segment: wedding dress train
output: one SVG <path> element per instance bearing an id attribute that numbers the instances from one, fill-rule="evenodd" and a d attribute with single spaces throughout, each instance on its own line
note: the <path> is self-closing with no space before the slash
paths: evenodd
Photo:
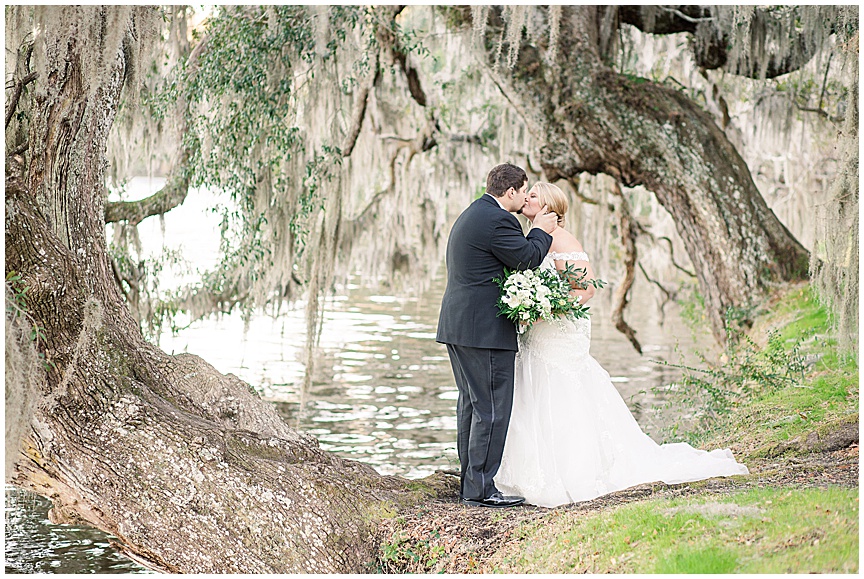
<path id="1" fill-rule="evenodd" d="M 494 480 L 497 487 L 504 493 L 525 496 L 527 503 L 547 507 L 588 500 L 642 483 L 660 481 L 671 484 L 722 476 L 749 474 L 745 465 L 737 463 L 728 449 L 706 452 L 681 443 L 659 445 L 643 432 L 612 383 L 609 375 L 590 354 L 590 320 L 561 319 L 551 322 L 538 321 L 524 334 L 520 335 L 516 364 L 513 408 L 500 469 Z M 540 267 L 555 267 L 548 255 Z"/>

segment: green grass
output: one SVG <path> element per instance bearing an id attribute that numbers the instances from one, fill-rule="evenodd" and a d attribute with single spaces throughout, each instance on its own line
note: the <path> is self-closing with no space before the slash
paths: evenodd
<path id="1" fill-rule="evenodd" d="M 523 529 L 519 542 L 502 549 L 490 563 L 492 571 L 527 573 L 782 573 L 831 572 L 854 573 L 858 571 L 858 490 L 836 488 L 795 490 L 781 489 L 755 489 L 727 496 L 651 500 L 624 505 L 615 509 L 588 514 L 564 511 L 556 512 Z"/>
<path id="2" fill-rule="evenodd" d="M 763 345 L 770 330 L 778 332 L 781 343 L 790 351 L 798 344 L 799 354 L 812 362 L 806 370 L 801 384 L 754 393 L 750 397 L 739 400 L 737 406 L 702 428 L 682 434 L 685 439 L 695 445 L 712 447 L 734 445 L 746 452 L 757 455 L 776 445 L 844 420 L 857 420 L 859 397 L 858 362 L 852 354 L 840 352 L 833 338 L 827 311 L 819 304 L 808 285 L 789 290 L 759 316 L 749 334 L 757 344 Z"/>
<path id="3" fill-rule="evenodd" d="M 808 287 L 788 293 L 762 324 L 777 324 L 777 320 L 788 320 L 779 325 L 780 336 L 788 342 L 812 336 L 802 347 L 803 354 L 819 358 L 808 371 L 802 387 L 791 387 L 767 394 L 739 412 L 738 422 L 744 421 L 749 435 L 767 445 L 788 440 L 817 429 L 822 425 L 857 415 L 859 400 L 858 364 L 854 357 L 840 352 L 831 334 L 827 312 L 820 306 Z"/>
<path id="4" fill-rule="evenodd" d="M 491 558 L 478 561 L 464 551 L 450 551 L 439 544 L 437 534 L 418 540 L 400 534 L 382 548 L 377 571 L 432 572 L 453 557 L 469 557 L 468 572 L 541 573 L 700 573 L 857 573 L 859 569 L 858 489 L 836 487 L 803 489 L 782 487 L 741 490 L 722 495 L 706 489 L 705 494 L 674 498 L 654 498 L 589 512 L 555 509 L 508 532 Z M 732 447 L 739 461 L 758 463 L 765 450 L 812 432 L 823 433 L 843 421 L 858 421 L 859 390 L 857 358 L 838 351 L 826 313 L 807 287 L 802 286 L 786 291 L 756 315 L 755 325 L 738 347 L 751 347 L 750 356 L 729 356 L 721 378 L 788 376 L 782 370 L 794 369 L 796 380 L 766 381 L 736 392 L 734 403 L 705 428 L 687 433 L 690 441 L 704 448 Z M 735 372 L 755 361 L 766 364 L 751 366 L 759 371 Z M 688 483 L 697 492 L 711 481 Z M 800 354 L 810 362 L 801 377 Z M 432 494 L 422 485 L 411 488 L 418 493 Z M 748 481 L 760 481 L 762 474 L 749 474 Z"/>
<path id="5" fill-rule="evenodd" d="M 817 367 L 824 369 L 851 371 L 857 371 L 857 361 L 851 353 L 841 353 L 834 338 L 827 310 L 819 303 L 810 286 L 801 286 L 785 293 L 769 310 L 756 320 L 753 332 L 758 333 L 772 327 L 778 329 L 781 337 L 788 342 L 801 338 L 811 338 L 813 342 L 808 344 L 808 353 L 819 354 L 823 356 Z"/>
<path id="6" fill-rule="evenodd" d="M 696 573 L 724 574 L 734 572 L 738 562 L 737 554 L 731 550 L 714 546 L 706 548 L 696 547 L 692 548 L 688 547 L 679 549 L 670 555 L 664 557 L 658 561 L 655 572 L 667 574 Z"/>

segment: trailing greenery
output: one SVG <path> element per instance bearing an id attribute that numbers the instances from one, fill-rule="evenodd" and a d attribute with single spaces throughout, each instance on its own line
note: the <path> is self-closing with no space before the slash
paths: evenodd
<path id="1" fill-rule="evenodd" d="M 340 247 L 339 258 L 348 246 L 341 238 L 347 219 L 357 210 L 350 203 L 357 187 L 351 169 L 343 167 L 343 146 L 354 122 L 358 131 L 363 118 L 351 117 L 375 78 L 374 91 L 380 94 L 383 76 L 398 77 L 397 53 L 431 58 L 417 30 L 396 23 L 393 7 L 357 6 L 228 6 L 216 7 L 200 28 L 193 31 L 193 50 L 162 75 L 167 79 L 162 88 L 147 92 L 142 99 L 150 115 L 161 122 L 179 114 L 182 131 L 181 149 L 188 157 L 182 169 L 192 187 L 201 187 L 225 197 L 214 211 L 220 213 L 220 264 L 179 292 L 153 292 L 149 309 L 155 331 L 175 313 L 185 311 L 194 319 L 215 311 L 225 312 L 239 306 L 245 313 L 282 299 L 295 299 L 306 292 L 312 303 L 329 288 L 332 276 L 315 275 L 315 270 L 333 271 L 333 247 L 323 248 L 324 237 Z M 361 197 L 369 198 L 373 184 L 365 175 Z M 385 110 L 399 105 L 378 95 L 386 104 L 381 108 L 373 98 L 369 103 Z M 385 122 L 384 130 L 396 131 Z M 315 324 L 308 335 L 315 336 Z"/>
<path id="2" fill-rule="evenodd" d="M 316 46 L 316 25 L 316 14 L 306 6 L 220 6 L 208 21 L 206 45 L 194 66 L 183 70 L 174 97 L 188 99 L 190 106 L 188 122 L 191 130 L 184 135 L 184 147 L 195 153 L 190 161 L 192 184 L 228 194 L 232 202 L 222 209 L 221 248 L 224 258 L 219 270 L 203 281 L 218 294 L 221 285 L 235 283 L 236 272 L 244 272 L 253 283 L 271 266 L 270 260 L 275 244 L 302 244 L 306 228 L 303 224 L 311 211 L 320 204 L 321 187 L 316 184 L 339 151 L 327 150 L 305 163 L 293 158 L 304 155 L 304 137 L 298 122 L 297 75 L 314 76 L 313 64 L 319 58 L 323 63 L 335 56 L 336 38 L 324 47 Z M 358 21 L 359 9 L 347 7 L 329 12 L 331 21 L 342 39 Z M 288 230 L 295 239 L 285 239 L 282 230 L 268 226 L 273 207 L 280 207 L 289 202 L 298 210 L 290 212 Z"/>
<path id="3" fill-rule="evenodd" d="M 758 344 L 744 332 L 733 329 L 729 315 L 727 315 L 727 338 L 726 347 L 718 362 L 712 363 L 700 352 L 695 352 L 705 366 L 699 367 L 663 361 L 659 364 L 685 370 L 680 382 L 671 386 L 654 388 L 659 392 L 672 392 L 674 403 L 699 408 L 702 428 L 708 427 L 722 416 L 726 415 L 743 402 L 787 386 L 802 387 L 804 379 L 805 361 L 801 353 L 802 338 L 795 338 L 789 347 L 778 331 L 769 331 L 765 346 Z"/>
<path id="4" fill-rule="evenodd" d="M 473 98 L 487 80 L 484 64 L 457 56 L 449 33 L 442 33 L 440 15 L 456 29 L 464 25 L 465 11 L 453 8 L 396 11 L 388 6 L 224 6 L 215 8 L 188 43 L 183 24 L 183 43 L 195 56 L 181 55 L 177 68 L 160 72 L 167 87 L 163 92 L 150 85 L 141 95 L 142 110 L 159 125 L 176 121 L 182 128 L 182 150 L 191 156 L 183 171 L 190 183 L 230 197 L 222 208 L 222 263 L 171 305 L 149 308 L 167 314 L 183 308 L 195 317 L 206 309 L 192 312 L 189 296 L 211 296 L 209 312 L 245 304 L 252 308 L 283 298 L 292 299 L 311 288 L 316 293 L 327 291 L 331 278 L 315 284 L 309 262 L 333 260 L 316 245 L 316 237 L 353 231 L 348 221 L 359 213 L 354 200 L 382 199 L 385 192 L 400 200 L 398 211 L 405 213 L 416 211 L 404 200 L 417 189 L 394 169 L 407 167 L 415 151 L 403 159 L 389 154 L 394 143 L 407 148 L 408 139 L 434 125 L 429 147 L 447 147 L 447 141 L 489 148 L 501 160 L 526 147 L 512 138 L 525 127 L 507 120 L 514 112 L 503 99 Z M 740 47 L 766 46 L 765 38 L 779 40 L 783 52 L 797 53 L 802 47 L 794 40 L 803 34 L 809 48 L 827 46 L 830 33 L 845 41 L 857 32 L 857 9 L 708 8 L 698 36 L 729 36 L 729 49 L 743 67 L 761 59 Z M 506 39 L 509 65 L 530 42 L 552 55 L 561 24 L 559 8 L 507 7 L 501 15 L 507 23 L 500 38 L 490 39 L 501 50 Z M 344 136 L 362 88 L 373 72 L 377 74 L 365 131 L 373 123 L 381 146 L 360 194 L 349 163 L 340 168 Z M 832 77 L 816 99 L 820 83 L 805 75 L 792 92 L 807 106 L 830 101 L 833 112 L 848 92 Z M 422 253 L 439 250 L 441 225 L 427 220 L 436 213 L 424 208 L 422 224 L 435 234 L 422 236 Z M 673 81 L 663 67 L 637 75 L 631 64 L 619 70 L 636 83 Z M 419 250 L 405 242 L 371 250 L 383 262 Z M 490 9 L 479 7 L 473 10 L 475 41 L 484 35 Z M 401 102 L 408 78 L 417 81 L 410 91 L 425 93 L 423 106 Z M 446 152 L 429 167 L 458 166 L 463 155 Z M 339 239 L 338 260 L 352 260 L 347 242 Z M 413 116 L 425 120 L 411 126 L 391 121 Z M 187 9 L 165 9 L 162 13 L 183 19 Z M 386 230 L 385 211 L 380 210 L 375 225 Z M 602 34 L 628 37 L 614 25 Z M 658 9 L 645 7 L 643 17 L 652 21 Z M 185 111 L 182 122 L 173 118 L 178 110 Z M 177 34 L 162 35 L 166 46 Z M 413 57 L 399 65 L 397 55 Z"/>
<path id="5" fill-rule="evenodd" d="M 859 383 L 857 358 L 839 349 L 828 313 L 808 286 L 789 292 L 755 328 L 757 332 L 774 326 L 787 344 L 796 341 L 803 335 L 809 336 L 802 344 L 801 352 L 805 355 L 807 367 L 801 387 L 788 387 L 765 393 L 730 414 L 724 427 L 716 426 L 705 431 L 700 437 L 711 444 L 737 440 L 757 455 L 772 447 L 808 433 L 822 431 L 847 423 L 858 423 Z"/>
<path id="6" fill-rule="evenodd" d="M 152 258 L 141 256 L 141 259 L 134 259 L 130 251 L 130 247 L 141 247 L 137 229 L 122 223 L 114 224 L 114 237 L 108 240 L 107 249 L 114 271 L 115 279 L 140 327 L 145 336 L 155 340 L 166 325 L 175 333 L 182 329 L 177 318 L 180 309 L 177 305 L 178 290 L 163 290 L 161 282 L 163 278 L 162 273 L 169 268 L 177 274 L 187 276 L 193 273 L 193 268 L 180 251 L 164 247 L 161 253 Z"/>
<path id="7" fill-rule="evenodd" d="M 15 317 L 22 315 L 27 312 L 26 295 L 29 287 L 24 284 L 20 274 L 12 270 L 7 273 L 5 280 L 7 287 L 7 293 L 10 296 L 6 303 L 6 314 Z"/>
<path id="8" fill-rule="evenodd" d="M 793 490 L 782 488 L 750 489 L 733 495 L 649 500 L 591 513 L 562 510 L 522 527 L 519 539 L 497 553 L 489 564 L 492 572 L 552 573 L 856 573 L 858 569 L 858 491 L 837 488 Z"/>

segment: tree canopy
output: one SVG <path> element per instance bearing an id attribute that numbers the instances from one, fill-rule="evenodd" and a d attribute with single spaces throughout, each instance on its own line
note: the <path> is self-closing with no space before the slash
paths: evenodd
<path id="1" fill-rule="evenodd" d="M 517 102 L 500 72 L 510 70 L 522 78 L 541 62 L 554 62 L 563 44 L 567 51 L 587 49 L 574 43 L 573 14 L 561 7 L 452 8 L 259 6 L 217 8 L 197 30 L 175 66 L 161 70 L 148 95 L 144 124 L 173 117 L 183 143 L 172 154 L 180 190 L 199 185 L 226 192 L 235 205 L 223 215 L 224 260 L 219 270 L 207 273 L 199 285 L 147 311 L 155 314 L 188 307 L 198 315 L 244 303 L 252 307 L 304 294 L 311 297 L 310 312 L 318 311 L 317 295 L 331 287 L 335 272 L 344 277 L 349 263 L 375 277 L 427 278 L 435 269 L 424 255 L 440 256 L 448 209 L 432 191 L 420 192 L 405 172 L 418 152 L 425 168 L 459 179 L 472 192 L 478 175 L 459 175 L 452 165 L 467 149 L 478 148 L 488 156 L 521 154 L 528 161 L 555 141 L 537 127 L 539 115 L 556 114 L 540 101 Z M 601 67 L 628 76 L 627 40 L 633 28 L 654 35 L 685 34 L 693 63 L 705 78 L 714 69 L 725 78 L 752 78 L 781 98 L 759 97 L 775 107 L 763 110 L 768 124 L 794 113 L 811 112 L 833 122 L 843 117 L 858 78 L 849 70 L 850 43 L 857 43 L 857 6 L 806 7 L 644 6 L 604 8 L 596 12 L 595 47 Z M 584 145 L 557 164 L 540 161 L 540 178 L 574 180 L 580 173 L 610 173 L 624 187 L 647 185 L 616 163 L 597 163 Z M 728 100 L 737 89 L 724 92 L 712 76 L 713 92 L 694 102 L 712 112 L 713 122 L 731 131 Z M 395 241 L 384 246 L 361 239 L 368 228 L 393 231 Z M 439 37 L 468 27 L 472 36 L 458 45 L 442 45 Z M 361 163 L 352 161 L 358 141 L 376 150 Z M 454 66 L 453 55 L 467 50 L 476 56 L 466 67 Z M 170 30 L 185 26 L 186 11 L 171 12 Z M 382 219 L 381 202 L 403 213 L 403 219 Z M 745 307 L 742 298 L 718 299 L 716 308 Z M 518 145 L 504 133 L 527 129 L 528 133 Z M 818 255 L 811 266 L 815 272 L 826 271 Z M 475 106 L 453 107 L 454 97 Z M 477 56 L 484 40 L 489 58 Z M 450 67 L 446 81 L 437 72 Z M 310 330 L 318 316 L 310 313 Z M 419 237 L 413 229 L 429 230 Z"/>

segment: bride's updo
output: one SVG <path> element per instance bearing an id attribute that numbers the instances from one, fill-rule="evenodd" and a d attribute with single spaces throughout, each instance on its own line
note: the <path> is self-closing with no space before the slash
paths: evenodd
<path id="1" fill-rule="evenodd" d="M 565 218 L 569 205 L 567 197 L 560 188 L 553 184 L 544 182 L 536 182 L 531 190 L 537 194 L 541 206 L 547 205 L 549 210 L 556 213 L 558 217 L 557 224 L 560 228 L 565 226 Z"/>

